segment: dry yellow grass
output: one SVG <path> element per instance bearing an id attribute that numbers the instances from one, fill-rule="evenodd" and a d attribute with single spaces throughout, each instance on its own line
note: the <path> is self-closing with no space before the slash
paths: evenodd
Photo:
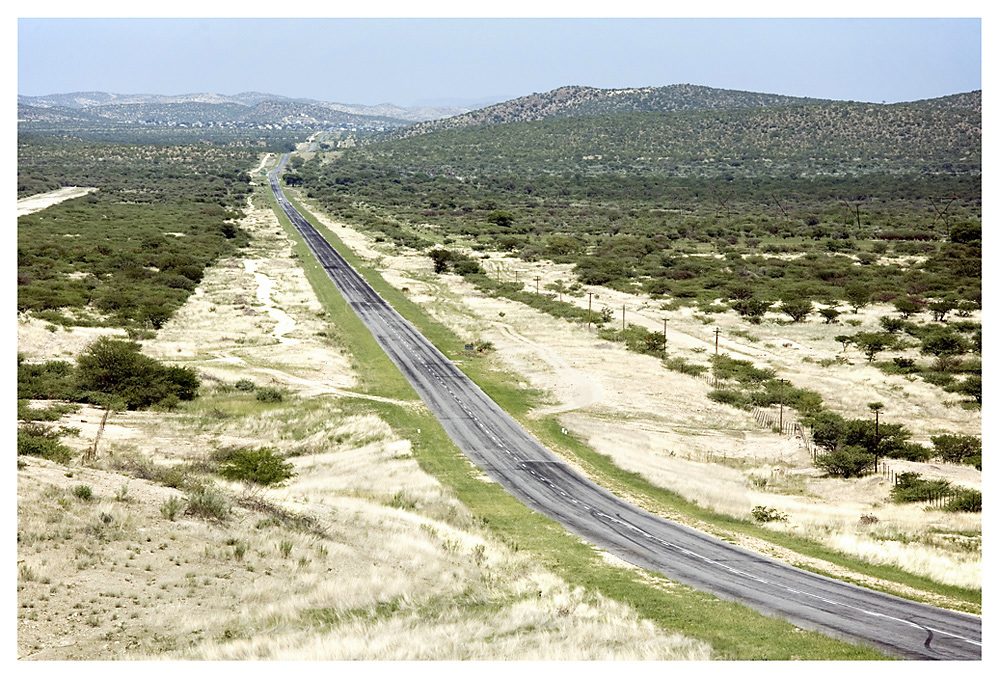
<path id="1" fill-rule="evenodd" d="M 18 473 L 18 657 L 26 659 L 626 659 L 709 659 L 712 651 L 706 644 L 658 629 L 625 606 L 575 588 L 483 530 L 461 503 L 413 460 L 409 441 L 398 438 L 380 418 L 338 398 L 356 383 L 347 354 L 320 333 L 329 330 L 273 216 L 255 208 L 245 224 L 256 235 L 248 259 L 223 261 L 207 273 L 198 291 L 145 349 L 149 354 L 193 367 L 203 376 L 205 397 L 179 413 L 115 413 L 108 424 L 95 465 L 63 465 L 27 458 Z M 214 488 L 232 503 L 232 514 L 223 523 L 166 511 L 170 501 L 187 493 L 121 473 L 123 464 L 184 468 L 204 464 L 213 450 L 226 445 L 273 445 L 292 456 L 297 474 L 291 484 L 265 493 L 266 505 L 240 503 L 245 491 L 240 485 L 216 481 Z M 261 410 L 250 395 L 240 402 L 226 386 L 243 377 L 289 390 L 286 403 Z M 92 440 L 102 412 L 87 407 L 62 422 L 82 431 L 67 443 L 83 450 Z M 87 342 L 74 331 L 59 349 L 25 342 L 30 357 L 74 356 Z M 277 337 L 270 307 L 288 314 Z M 81 500 L 72 489 L 86 485 L 94 499 Z M 25 338 L 47 330 L 25 323 Z"/>

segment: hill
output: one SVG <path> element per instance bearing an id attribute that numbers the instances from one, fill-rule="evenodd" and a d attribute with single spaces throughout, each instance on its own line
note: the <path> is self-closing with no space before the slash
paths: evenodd
<path id="1" fill-rule="evenodd" d="M 159 125 L 229 126 L 233 125 L 328 126 L 346 130 L 371 131 L 405 126 L 414 122 L 462 114 L 467 108 L 422 106 L 408 108 L 387 104 L 373 106 L 334 103 L 255 92 L 248 92 L 232 95 L 201 93 L 181 95 L 121 94 L 102 92 L 77 92 L 73 93 L 18 97 L 18 116 L 20 121 L 32 123 L 93 123 L 110 122 L 118 124 Z"/>
<path id="2" fill-rule="evenodd" d="M 534 121 L 460 125 L 456 118 L 416 126 L 386 134 L 404 138 L 371 143 L 354 153 L 379 166 L 404 171 L 469 177 L 500 173 L 527 174 L 531 173 L 634 171 L 703 176 L 770 176 L 933 172 L 980 172 L 982 151 L 980 92 L 921 104 L 892 105 L 834 102 L 763 105 L 768 95 L 688 98 L 688 109 L 665 112 L 596 113 L 602 109 L 667 105 L 663 92 L 613 100 L 578 97 L 571 101 L 566 87 L 559 106 L 555 93 L 536 114 L 548 116 Z M 468 122 L 483 112 L 459 117 Z M 671 105 L 683 105 L 676 97 Z"/>
<path id="3" fill-rule="evenodd" d="M 562 87 L 545 93 L 534 93 L 446 119 L 417 124 L 387 136 L 402 137 L 461 127 L 536 121 L 556 117 L 619 113 L 691 111 L 766 107 L 832 103 L 822 100 L 714 88 L 685 84 L 678 84 L 662 87 L 609 89 L 575 86 Z"/>

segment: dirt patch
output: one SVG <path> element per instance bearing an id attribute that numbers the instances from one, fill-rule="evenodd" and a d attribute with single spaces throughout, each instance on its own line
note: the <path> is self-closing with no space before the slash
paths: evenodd
<path id="1" fill-rule="evenodd" d="M 71 199 L 81 197 L 99 189 L 91 187 L 64 187 L 52 191 L 23 198 L 17 200 L 17 215 L 20 216 L 33 213 L 44 209 L 52 205 Z"/>

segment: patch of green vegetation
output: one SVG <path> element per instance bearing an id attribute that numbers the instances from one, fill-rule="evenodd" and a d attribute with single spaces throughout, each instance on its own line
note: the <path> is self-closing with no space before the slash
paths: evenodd
<path id="1" fill-rule="evenodd" d="M 18 309 L 59 324 L 131 327 L 137 333 L 158 329 L 189 296 L 210 264 L 247 243 L 249 237 L 236 224 L 249 189 L 247 173 L 241 169 L 253 162 L 251 150 L 220 150 L 199 143 L 179 148 L 87 142 L 69 137 L 21 135 L 18 147 L 19 193 L 50 184 L 98 187 L 99 191 L 18 218 Z"/>
<path id="2" fill-rule="evenodd" d="M 76 454 L 72 449 L 60 442 L 63 432 L 51 426 L 35 422 L 26 422 L 18 427 L 17 436 L 17 456 L 24 455 L 43 458 L 62 464 L 69 462 Z"/>
<path id="3" fill-rule="evenodd" d="M 141 353 L 141 345 L 136 342 L 101 337 L 89 345 L 77 358 L 76 365 L 61 361 L 51 361 L 40 364 L 29 364 L 18 355 L 18 399 L 55 399 L 96 404 L 101 406 L 133 410 L 147 408 L 154 405 L 170 408 L 175 407 L 182 401 L 189 401 L 196 398 L 200 382 L 195 372 L 188 368 L 166 364 Z"/>

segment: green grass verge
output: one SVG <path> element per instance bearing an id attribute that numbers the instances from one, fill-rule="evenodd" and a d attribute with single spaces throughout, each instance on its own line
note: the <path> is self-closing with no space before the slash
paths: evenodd
<path id="1" fill-rule="evenodd" d="M 423 469 L 454 490 L 459 499 L 500 539 L 514 549 L 525 550 L 572 585 L 581 586 L 633 607 L 640 615 L 670 630 L 709 642 L 717 658 L 739 660 L 762 659 L 886 659 L 879 651 L 799 629 L 784 620 L 767 617 L 741 604 L 727 602 L 647 571 L 609 564 L 593 546 L 571 534 L 554 521 L 525 507 L 496 484 L 477 479 L 478 471 L 453 443 L 438 421 L 426 410 L 356 399 L 357 408 L 374 410 L 400 435 L 412 441 L 414 454 Z M 296 243 L 295 249 L 310 280 L 353 356 L 365 389 L 376 395 L 417 399 L 413 391 L 343 299 L 285 217 L 278 212 L 280 221 Z M 449 356 L 459 357 L 462 344 L 449 330 L 432 319 L 370 269 L 304 209 L 296 206 L 394 307 Z M 525 415 L 531 404 L 512 378 L 489 368 L 488 360 L 468 360 L 461 368 L 503 407 L 516 416 Z M 546 440 L 555 420 L 545 420 L 536 428 Z"/>

